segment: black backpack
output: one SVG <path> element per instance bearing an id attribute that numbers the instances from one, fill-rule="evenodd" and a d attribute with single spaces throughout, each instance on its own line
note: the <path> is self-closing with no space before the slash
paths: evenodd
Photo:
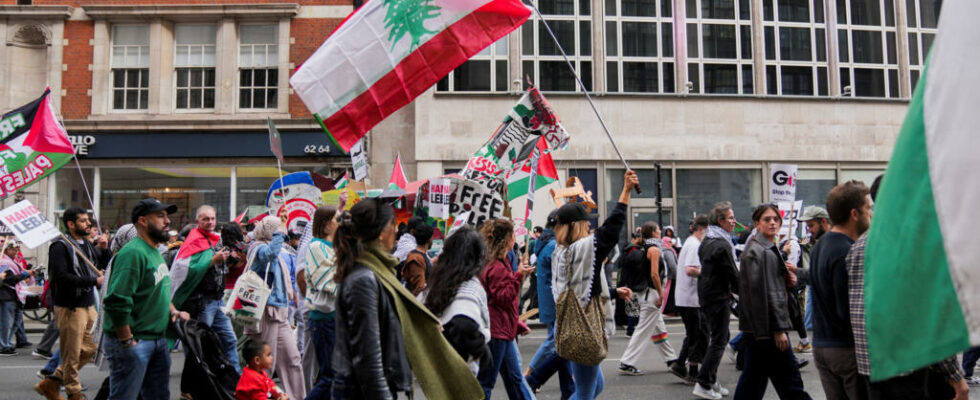
<path id="1" fill-rule="evenodd" d="M 649 271 L 649 262 L 646 255 L 649 248 L 647 245 L 640 246 L 635 244 L 626 248 L 619 261 L 620 275 L 619 281 L 621 286 L 627 286 L 634 292 L 641 292 L 653 286 Z"/>

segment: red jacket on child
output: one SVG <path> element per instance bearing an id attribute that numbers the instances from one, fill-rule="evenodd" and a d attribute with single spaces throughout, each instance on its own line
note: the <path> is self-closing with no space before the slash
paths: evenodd
<path id="1" fill-rule="evenodd" d="M 236 387 L 235 396 L 236 400 L 260 400 L 277 399 L 280 395 L 273 381 L 267 375 L 264 371 L 257 371 L 249 367 L 244 368 L 240 379 Z"/>

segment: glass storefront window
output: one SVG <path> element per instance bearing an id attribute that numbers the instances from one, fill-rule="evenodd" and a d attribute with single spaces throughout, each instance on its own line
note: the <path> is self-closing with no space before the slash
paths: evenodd
<path id="1" fill-rule="evenodd" d="M 80 207 L 89 210 L 92 208 L 85 190 L 85 186 L 80 178 L 79 173 L 77 168 L 66 167 L 55 174 L 56 196 L 56 210 L 58 210 L 58 215 L 61 215 L 61 211 L 71 207 Z M 85 182 L 91 191 L 94 180 L 94 169 L 90 168 L 82 168 L 82 172 Z"/>
<path id="2" fill-rule="evenodd" d="M 679 169 L 676 174 L 677 184 L 677 202 L 675 207 L 679 221 L 687 221 L 695 214 L 709 213 L 715 204 L 722 201 L 730 201 L 733 205 L 733 209 L 737 220 L 744 225 L 749 225 L 753 208 L 762 202 L 762 172 L 758 169 Z"/>
<path id="3" fill-rule="evenodd" d="M 884 169 L 854 169 L 852 170 L 842 170 L 840 182 L 846 182 L 852 180 L 857 180 L 863 182 L 866 186 L 870 187 L 878 175 L 885 173 Z"/>
<path id="4" fill-rule="evenodd" d="M 815 205 L 826 208 L 826 196 L 837 183 L 835 170 L 823 169 L 800 169 L 797 176 L 798 180 L 797 183 L 796 196 L 797 200 L 803 200 L 803 208 Z"/>
<path id="5" fill-rule="evenodd" d="M 136 168 L 101 168 L 101 198 L 100 211 L 103 229 L 114 229 L 131 221 L 131 212 L 136 203 L 144 198 L 153 197 L 166 204 L 177 204 L 178 212 L 170 216 L 170 228 L 176 230 L 194 221 L 194 211 L 198 206 L 206 204 L 213 206 L 220 220 L 224 220 L 229 215 L 231 167 L 169 168 L 138 167 Z"/>

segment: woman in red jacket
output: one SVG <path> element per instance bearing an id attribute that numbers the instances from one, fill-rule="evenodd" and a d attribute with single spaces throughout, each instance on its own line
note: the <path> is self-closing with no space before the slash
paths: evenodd
<path id="1" fill-rule="evenodd" d="M 491 339 L 489 343 L 493 362 L 492 368 L 479 370 L 478 378 L 489 400 L 499 372 L 504 382 L 509 399 L 516 400 L 535 399 L 534 395 L 520 370 L 521 361 L 516 342 L 516 335 L 529 333 L 528 326 L 518 319 L 518 300 L 523 279 L 535 271 L 523 259 L 516 273 L 507 260 L 507 254 L 514 246 L 514 225 L 507 219 L 493 219 L 485 222 L 480 229 L 487 245 L 487 265 L 479 276 L 487 294 L 490 317 Z"/>

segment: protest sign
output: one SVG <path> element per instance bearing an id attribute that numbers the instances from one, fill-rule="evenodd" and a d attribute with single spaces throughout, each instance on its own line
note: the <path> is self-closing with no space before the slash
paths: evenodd
<path id="1" fill-rule="evenodd" d="M 289 174 L 274 182 L 270 188 L 267 196 L 266 205 L 269 210 L 269 215 L 279 216 L 284 212 L 288 216 L 287 227 L 292 232 L 300 232 L 307 224 L 312 223 L 312 218 L 316 208 L 323 202 L 323 195 L 319 188 L 315 185 L 311 173 L 303 171 Z"/>
<path id="2" fill-rule="evenodd" d="M 360 138 L 351 148 L 350 151 L 351 161 L 354 172 L 354 180 L 359 181 L 363 181 L 367 178 L 368 170 L 366 153 L 364 150 L 364 138 Z"/>
<path id="3" fill-rule="evenodd" d="M 507 116 L 491 137 L 489 141 L 477 151 L 460 174 L 465 178 L 479 183 L 491 190 L 500 191 L 505 179 L 514 168 L 521 168 L 521 162 L 528 159 L 537 145 L 539 139 L 543 139 L 549 151 L 566 148 L 570 136 L 561 125 L 544 98 L 536 88 L 530 88 L 514 107 L 509 112 Z"/>
<path id="4" fill-rule="evenodd" d="M 795 201 L 795 193 L 796 189 L 798 165 L 792 164 L 771 164 L 770 185 L 770 201 L 775 202 L 790 202 Z"/>
<path id="5" fill-rule="evenodd" d="M 0 197 L 4 197 L 37 182 L 60 168 L 74 157 L 74 149 L 63 126 L 59 123 L 50 105 L 50 88 L 41 97 L 25 105 L 4 114 L 0 119 Z"/>
<path id="6" fill-rule="evenodd" d="M 429 216 L 435 218 L 448 219 L 450 212 L 450 203 L 451 187 L 450 180 L 446 178 L 434 178 L 429 181 L 428 196 L 429 194 Z"/>
<path id="7" fill-rule="evenodd" d="M 449 217 L 458 217 L 468 212 L 466 223 L 477 226 L 487 219 L 502 217 L 507 206 L 500 193 L 493 191 L 479 183 L 454 176 L 444 176 L 450 181 L 449 200 Z M 432 214 L 431 204 L 429 198 L 429 190 L 432 180 L 427 184 L 422 185 L 417 192 L 415 209 L 418 216 L 420 212 L 433 218 L 439 218 Z"/>
<path id="8" fill-rule="evenodd" d="M 0 221 L 15 234 L 18 239 L 27 247 L 32 249 L 51 240 L 60 236 L 60 231 L 49 221 L 44 217 L 42 213 L 27 200 L 24 200 L 15 204 L 0 211 Z"/>
<path id="9" fill-rule="evenodd" d="M 788 236 L 800 214 L 802 212 L 803 204 L 802 200 L 791 202 L 777 202 L 782 220 L 782 225 L 779 234 L 781 236 Z"/>

